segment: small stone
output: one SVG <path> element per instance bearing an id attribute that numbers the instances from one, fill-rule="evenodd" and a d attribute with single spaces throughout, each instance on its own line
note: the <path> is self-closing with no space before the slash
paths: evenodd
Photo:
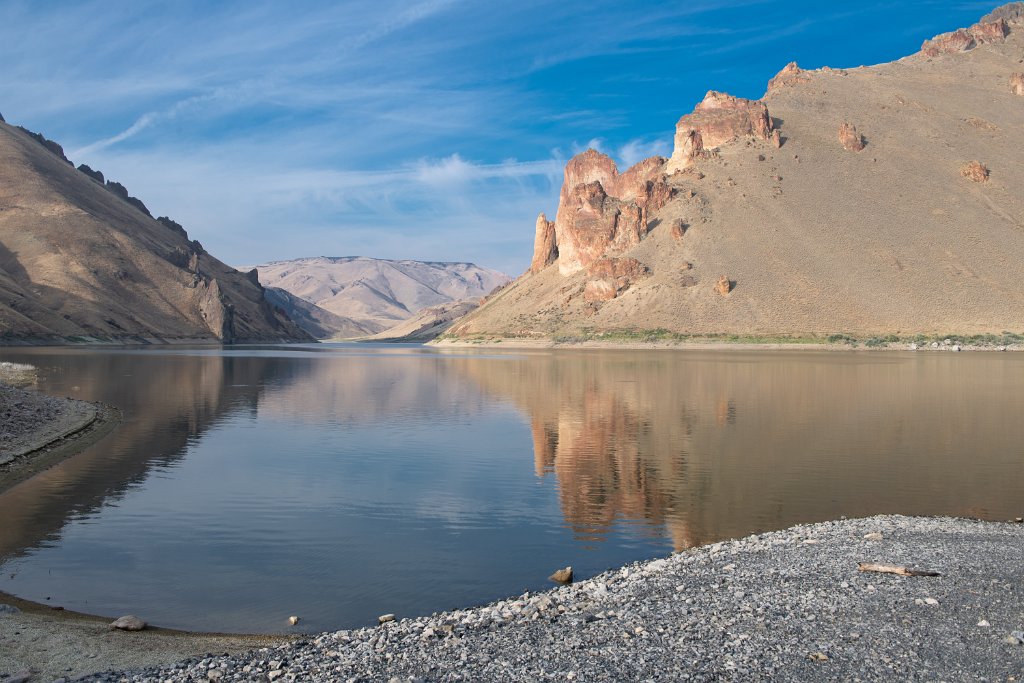
<path id="1" fill-rule="evenodd" d="M 284 675 L 284 672 L 279 669 L 277 670 L 273 670 L 267 673 L 267 678 L 271 681 L 273 681 L 280 677 Z"/>
<path id="2" fill-rule="evenodd" d="M 1024 642 L 1024 631 L 1018 630 L 1016 631 L 1012 631 L 1010 635 L 1016 638 L 1020 641 Z"/>
<path id="3" fill-rule="evenodd" d="M 915 605 L 922 606 L 924 605 L 924 601 L 920 598 L 916 598 L 914 601 Z"/>
<path id="4" fill-rule="evenodd" d="M 395 621 L 395 614 L 389 613 L 390 614 L 385 614 L 378 617 L 378 623 L 382 624 Z"/>
<path id="5" fill-rule="evenodd" d="M 128 631 L 140 631 L 146 628 L 147 625 L 145 621 L 133 615 L 125 615 L 110 623 L 109 628 L 112 629 Z"/>
<path id="6" fill-rule="evenodd" d="M 913 351 L 915 351 L 918 349 L 918 345 L 915 343 L 910 343 L 909 345 L 909 349 Z"/>
<path id="7" fill-rule="evenodd" d="M 573 570 L 571 566 L 569 566 L 556 571 L 548 578 L 555 582 L 565 584 L 572 583 L 573 579 Z"/>
<path id="8" fill-rule="evenodd" d="M 988 620 L 982 619 L 977 624 L 978 627 L 990 627 L 990 624 Z"/>
<path id="9" fill-rule="evenodd" d="M 1024 644 L 1024 638 L 1019 638 L 1011 634 L 1006 637 L 1005 640 L 1008 643 L 1012 645 L 1020 645 Z"/>
<path id="10" fill-rule="evenodd" d="M 879 541 L 883 540 L 883 534 L 879 532 L 871 532 L 863 536 L 864 539 L 870 541 Z"/>
<path id="11" fill-rule="evenodd" d="M 809 655 L 809 659 L 813 661 L 823 662 L 829 660 L 828 656 L 822 652 L 816 652 Z"/>
<path id="12" fill-rule="evenodd" d="M 207 677 L 209 681 L 219 681 L 223 677 L 224 673 L 221 669 L 210 669 L 207 673 Z"/>
<path id="13" fill-rule="evenodd" d="M 924 599 L 925 604 L 932 606 L 936 606 L 939 605 L 939 601 L 937 599 L 930 597 L 928 597 Z"/>
<path id="14" fill-rule="evenodd" d="M 288 619 L 288 623 L 293 626 L 300 622 L 300 618 L 297 616 L 290 616 Z"/>

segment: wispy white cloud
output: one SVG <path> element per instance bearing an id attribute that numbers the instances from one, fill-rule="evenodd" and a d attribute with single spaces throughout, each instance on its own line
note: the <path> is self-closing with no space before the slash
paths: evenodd
<path id="1" fill-rule="evenodd" d="M 928 11 L 868 0 L 855 9 L 804 0 L 779 5 L 765 0 L 706 0 L 648 3 L 642 9 L 614 0 L 523 0 L 507 4 L 444 0 L 313 0 L 297 5 L 245 0 L 153 4 L 111 0 L 43 3 L 10 0 L 0 3 L 0 110 L 9 120 L 43 132 L 62 143 L 71 156 L 124 183 L 156 212 L 177 218 L 214 253 L 236 263 L 312 253 L 357 253 L 388 257 L 474 260 L 516 272 L 528 263 L 535 214 L 554 210 L 566 157 L 592 146 L 612 156 L 624 168 L 649 155 L 670 153 L 672 125 L 711 87 L 749 96 L 759 94 L 774 71 L 793 56 L 813 66 L 832 50 L 853 49 L 861 62 L 978 17 L 976 3 L 959 0 L 922 0 Z M 873 26 L 871 41 L 848 29 L 850 22 Z M 921 36 L 909 40 L 906 26 L 920 26 Z"/>
<path id="2" fill-rule="evenodd" d="M 621 168 L 629 167 L 644 159 L 657 155 L 666 157 L 671 155 L 672 149 L 672 141 L 667 138 L 661 139 L 648 140 L 640 139 L 633 139 L 618 148 L 616 156 Z"/>

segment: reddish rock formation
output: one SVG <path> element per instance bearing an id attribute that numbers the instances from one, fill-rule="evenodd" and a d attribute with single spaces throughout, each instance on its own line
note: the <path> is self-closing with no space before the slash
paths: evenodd
<path id="1" fill-rule="evenodd" d="M 840 125 L 838 133 L 839 139 L 843 147 L 848 151 L 858 152 L 864 149 L 865 145 L 863 137 L 857 130 L 855 126 L 849 122 L 845 122 Z"/>
<path id="2" fill-rule="evenodd" d="M 969 28 L 968 31 L 978 44 L 993 43 L 1003 43 L 1009 31 L 1009 27 L 1004 19 L 1000 18 L 993 21 L 987 22 L 981 22 Z"/>
<path id="3" fill-rule="evenodd" d="M 664 177 L 665 160 L 661 157 L 653 157 L 640 162 L 620 175 L 612 158 L 594 150 L 588 150 L 570 160 L 566 167 L 557 216 L 552 228 L 538 219 L 533 262 L 530 272 L 536 272 L 548 264 L 557 261 L 560 273 L 568 275 L 578 271 L 604 256 L 620 253 L 638 244 L 647 234 L 648 215 L 662 207 L 674 196 L 675 190 L 666 183 Z"/>
<path id="4" fill-rule="evenodd" d="M 555 261 L 559 257 L 555 239 L 555 223 L 547 220 L 544 213 L 540 213 L 537 219 L 533 260 L 530 267 L 530 273 L 537 273 Z"/>
<path id="5" fill-rule="evenodd" d="M 921 52 L 929 57 L 934 57 L 940 54 L 953 54 L 967 51 L 976 46 L 976 42 L 972 35 L 965 29 L 959 29 L 955 31 L 938 35 L 922 44 Z"/>
<path id="6" fill-rule="evenodd" d="M 670 233 L 674 239 L 681 240 L 685 234 L 687 226 L 682 220 L 675 220 L 672 224 Z"/>
<path id="7" fill-rule="evenodd" d="M 769 80 L 767 87 L 767 94 L 785 87 L 791 86 L 810 80 L 805 71 L 799 68 L 798 64 L 795 61 L 788 64 L 776 74 L 776 76 Z"/>
<path id="8" fill-rule="evenodd" d="M 696 159 L 704 155 L 705 150 L 715 148 L 742 137 L 751 137 L 767 140 L 772 136 L 772 122 L 764 102 L 743 99 L 710 90 L 702 102 L 697 105 L 693 113 L 683 116 L 677 124 L 674 150 L 667 169 L 669 173 L 685 169 Z"/>
<path id="9" fill-rule="evenodd" d="M 721 275 L 715 286 L 715 291 L 722 296 L 727 296 L 730 292 L 732 288 L 732 284 L 726 275 Z"/>
<path id="10" fill-rule="evenodd" d="M 647 277 L 650 273 L 649 269 L 635 258 L 605 258 L 594 262 L 587 269 L 588 274 L 596 278 L 588 281 L 584 289 L 584 299 L 589 302 L 605 301 L 614 298 L 639 280 Z"/>
<path id="11" fill-rule="evenodd" d="M 962 176 L 974 182 L 987 182 L 989 175 L 989 170 L 985 165 L 978 161 L 971 161 L 963 166 L 960 171 Z"/>
<path id="12" fill-rule="evenodd" d="M 1024 96 L 1024 73 L 1013 73 L 1010 77 L 1009 83 L 1011 91 L 1015 94 L 1020 96 Z"/>
<path id="13" fill-rule="evenodd" d="M 984 21 L 974 25 L 967 29 L 959 29 L 955 31 L 938 35 L 922 44 L 921 52 L 928 57 L 935 57 L 941 54 L 957 54 L 973 49 L 979 44 L 992 43 L 1002 43 L 1009 30 L 1006 20 L 1001 17 L 991 21 Z"/>

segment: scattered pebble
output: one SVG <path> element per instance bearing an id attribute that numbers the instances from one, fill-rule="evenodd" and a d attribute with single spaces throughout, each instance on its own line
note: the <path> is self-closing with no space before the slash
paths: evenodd
<path id="1" fill-rule="evenodd" d="M 146 670 L 94 674 L 81 683 L 184 683 L 188 681 L 325 681 L 476 682 L 685 680 L 707 683 L 724 680 L 1008 680 L 1024 667 L 1024 650 L 1009 649 L 1005 643 L 1022 644 L 1024 635 L 1017 631 L 994 638 L 985 630 L 971 629 L 949 615 L 979 613 L 996 623 L 1015 623 L 1024 612 L 1024 593 L 1004 590 L 1006 568 L 1024 565 L 1024 529 L 1021 525 L 935 518 L 878 517 L 801 526 L 687 550 L 649 562 L 633 564 L 544 592 L 514 595 L 481 607 L 397 620 L 392 613 L 381 617 L 386 626 L 312 635 L 294 643 L 233 655 L 205 656 Z M 942 610 L 905 610 L 914 593 L 926 587 L 919 579 L 882 574 L 870 585 L 852 568 L 865 559 L 864 536 L 883 533 L 887 560 L 943 568 L 943 576 L 926 580 L 930 596 L 916 599 L 922 605 L 944 605 Z M 803 544 L 809 537 L 823 542 L 815 547 Z"/>

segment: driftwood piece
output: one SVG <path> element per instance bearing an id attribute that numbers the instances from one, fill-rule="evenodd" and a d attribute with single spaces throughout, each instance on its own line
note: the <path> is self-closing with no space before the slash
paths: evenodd
<path id="1" fill-rule="evenodd" d="M 864 572 L 890 573 L 905 576 L 925 576 L 934 577 L 941 576 L 939 572 L 911 569 L 905 566 L 862 562 L 858 564 L 858 570 Z"/>

